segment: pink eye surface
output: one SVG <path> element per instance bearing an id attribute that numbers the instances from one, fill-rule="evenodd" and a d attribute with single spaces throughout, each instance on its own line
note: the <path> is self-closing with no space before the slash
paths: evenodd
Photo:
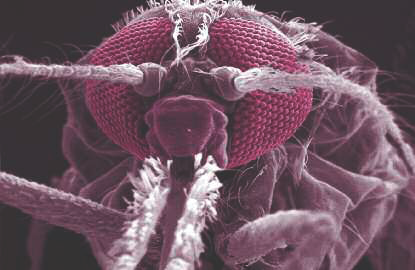
<path id="1" fill-rule="evenodd" d="M 259 90 L 251 92 L 236 103 L 234 112 L 228 116 L 229 122 L 226 129 L 228 134 L 227 151 L 229 161 L 226 168 L 233 168 L 247 163 L 283 143 L 290 137 L 303 122 L 310 111 L 312 100 L 312 89 L 297 89 L 294 94 L 270 94 Z M 238 68 L 244 71 L 254 67 L 267 66 L 290 73 L 306 71 L 306 67 L 298 63 L 296 52 L 293 46 L 277 33 L 271 29 L 256 22 L 238 18 L 221 18 L 210 25 L 209 32 L 210 40 L 207 46 L 206 56 L 215 62 L 217 66 L 230 66 Z M 131 87 L 126 85 L 102 84 L 92 81 L 87 81 L 86 102 L 98 125 L 109 138 L 139 159 L 143 159 L 151 153 L 145 138 L 145 132 L 148 128 L 144 120 L 144 115 L 152 107 L 145 98 L 137 95 Z M 146 62 L 160 63 L 163 56 L 173 44 L 172 33 L 174 27 L 170 19 L 157 17 L 138 21 L 127 26 L 111 37 L 93 52 L 91 63 L 95 65 L 107 65 L 130 63 L 136 65 Z"/>
<path id="2" fill-rule="evenodd" d="M 88 106 L 98 125 L 109 138 L 129 152 L 142 159 L 149 155 L 149 149 L 145 139 L 145 134 L 139 130 L 145 128 L 144 116 L 146 110 L 143 98 L 135 93 L 131 86 L 125 85 L 117 85 L 113 84 L 97 85 L 99 83 L 92 81 L 88 81 L 85 95 Z M 152 19 L 143 20 L 124 28 L 106 41 L 94 52 L 91 60 L 91 64 L 107 66 L 117 64 L 130 63 L 136 65 L 146 62 L 153 62 L 158 63 L 165 52 L 173 43 L 171 36 L 173 26 L 170 20 L 166 18 L 150 18 Z"/>
<path id="3" fill-rule="evenodd" d="M 230 134 L 229 167 L 233 167 L 247 163 L 283 143 L 288 139 L 303 122 L 310 111 L 312 100 L 312 91 L 308 89 L 298 89 L 295 94 L 271 94 L 260 91 L 255 91 L 248 94 L 238 102 L 229 129 Z M 272 30 L 258 23 L 238 18 L 224 18 L 213 23 L 210 28 L 210 42 L 208 48 L 208 56 L 220 66 L 231 66 L 239 68 L 244 71 L 250 68 L 262 66 L 270 66 L 276 69 L 292 73 L 295 72 L 304 71 L 304 67 L 297 63 L 295 49 Z"/>

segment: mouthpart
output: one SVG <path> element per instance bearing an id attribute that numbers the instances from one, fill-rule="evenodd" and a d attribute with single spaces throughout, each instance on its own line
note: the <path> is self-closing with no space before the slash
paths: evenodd
<path id="1" fill-rule="evenodd" d="M 169 160 L 176 158 L 194 157 L 197 153 L 202 153 L 202 165 L 206 163 L 207 157 L 210 155 L 214 158 L 219 167 L 225 169 L 228 163 L 228 157 L 226 149 L 228 138 L 226 127 L 228 120 L 226 116 L 217 104 L 210 100 L 196 97 L 189 95 L 184 95 L 173 97 L 167 97 L 157 101 L 149 111 L 145 114 L 145 122 L 149 126 L 149 130 L 146 135 L 146 139 L 149 146 L 151 155 L 159 157 L 164 164 Z"/>

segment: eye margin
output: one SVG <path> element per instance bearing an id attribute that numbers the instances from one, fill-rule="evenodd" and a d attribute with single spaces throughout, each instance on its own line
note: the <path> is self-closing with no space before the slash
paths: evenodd
<path id="1" fill-rule="evenodd" d="M 141 64 L 137 66 L 143 73 L 143 80 L 141 84 L 134 86 L 134 91 L 140 95 L 146 97 L 150 97 L 159 94 L 165 83 L 165 81 L 168 72 L 166 68 L 159 64 L 150 62 L 146 62 Z"/>

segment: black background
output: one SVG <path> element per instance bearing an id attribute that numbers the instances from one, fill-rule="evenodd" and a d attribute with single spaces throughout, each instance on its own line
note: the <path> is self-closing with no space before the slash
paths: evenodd
<path id="1" fill-rule="evenodd" d="M 308 22 L 326 23 L 324 29 L 348 45 L 362 52 L 377 63 L 382 70 L 393 72 L 395 80 L 384 79 L 380 82 L 382 89 L 399 89 L 411 94 L 411 89 L 415 90 L 415 83 L 411 82 L 415 73 L 415 4 L 413 0 L 376 1 L 298 0 L 258 1 L 244 1 L 245 4 L 256 4 L 258 11 L 288 11 L 286 18 L 302 17 Z M 99 44 L 103 37 L 107 37 L 114 34 L 110 24 L 121 18 L 121 13 L 144 3 L 144 1 L 120 0 L 69 0 L 65 1 L 49 0 L 0 0 L 0 56 L 13 54 L 22 55 L 33 61 L 60 63 L 67 61 L 74 62 L 87 50 Z M 30 80 L 15 79 L 4 82 L 0 81 L 0 169 L 35 181 L 47 183 L 51 177 L 60 175 L 68 165 L 61 154 L 61 129 L 66 119 L 64 101 L 54 83 L 39 84 Z M 0 204 L 0 270 L 23 270 L 29 268 L 29 261 L 25 251 L 25 245 L 30 217 L 13 208 Z M 44 269 L 82 269 L 99 269 L 91 255 L 86 241 L 79 235 L 57 228 L 51 234 L 46 244 L 46 256 L 44 260 Z M 411 108 L 401 107 L 397 110 L 410 122 L 414 123 L 410 117 L 414 112 Z M 370 269 L 368 262 L 362 260 L 357 269 Z"/>

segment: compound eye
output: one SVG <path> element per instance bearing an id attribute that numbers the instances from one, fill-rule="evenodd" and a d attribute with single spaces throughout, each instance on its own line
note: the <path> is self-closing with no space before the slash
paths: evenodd
<path id="1" fill-rule="evenodd" d="M 223 98 L 228 101 L 235 101 L 240 99 L 247 93 L 239 91 L 235 86 L 234 79 L 243 72 L 238 68 L 233 67 L 229 66 L 223 66 L 221 67 L 217 67 L 210 70 L 210 74 L 215 82 L 214 90 L 217 94 Z"/>
<path id="2" fill-rule="evenodd" d="M 143 82 L 139 85 L 134 87 L 134 91 L 135 91 L 142 96 L 148 97 L 153 96 L 159 94 L 164 84 L 165 79 L 167 74 L 167 69 L 162 66 L 158 64 L 149 62 L 150 63 L 143 63 L 137 66 L 143 73 Z"/>

